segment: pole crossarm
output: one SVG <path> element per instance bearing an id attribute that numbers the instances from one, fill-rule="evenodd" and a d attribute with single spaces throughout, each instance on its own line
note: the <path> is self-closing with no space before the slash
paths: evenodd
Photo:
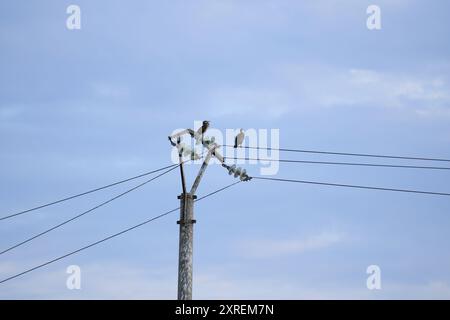
<path id="1" fill-rule="evenodd" d="M 191 188 L 190 193 L 192 195 L 194 195 L 198 187 L 206 169 L 212 156 L 212 153 L 214 149 L 210 150 L 209 150 L 205 159 L 201 167 L 193 184 Z"/>
<path id="2" fill-rule="evenodd" d="M 223 167 L 227 169 L 229 174 L 234 176 L 235 178 L 240 177 L 240 181 L 249 181 L 253 178 L 247 175 L 246 170 L 235 166 L 235 165 L 230 166 L 225 163 L 225 157 L 222 156 L 218 150 L 220 147 L 215 141 L 214 137 L 204 139 L 203 134 L 201 134 L 191 129 L 185 129 L 176 133 L 171 136 L 169 136 L 169 140 L 174 147 L 177 147 L 179 154 L 191 155 L 191 160 L 195 160 L 199 158 L 194 151 L 187 148 L 185 144 L 180 142 L 181 136 L 190 134 L 189 135 L 196 140 L 197 143 L 201 141 L 203 147 L 207 149 L 209 157 L 213 156 L 221 163 Z M 208 161 L 204 162 L 200 170 L 199 174 L 203 175 L 205 169 L 204 164 L 206 167 L 210 159 L 208 157 Z M 194 184 L 191 190 L 196 191 L 198 184 Z M 176 139 L 177 143 L 172 142 Z"/>

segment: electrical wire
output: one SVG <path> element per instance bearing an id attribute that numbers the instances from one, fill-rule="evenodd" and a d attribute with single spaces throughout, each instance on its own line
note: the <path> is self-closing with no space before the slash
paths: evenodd
<path id="1" fill-rule="evenodd" d="M 2 284 L 16 278 L 46 266 L 70 256 L 95 246 L 116 237 L 126 233 L 149 223 L 156 220 L 168 215 L 180 209 L 180 207 L 176 208 L 168 211 L 144 221 L 140 223 L 116 233 L 97 241 L 73 251 L 41 264 L 31 268 L 19 273 L 13 275 L 0 281 L 0 284 Z M 239 181 L 219 189 L 208 194 L 196 200 L 197 202 L 227 189 L 235 185 L 241 181 Z"/>
<path id="2" fill-rule="evenodd" d="M 141 183 L 130 189 L 117 195 L 110 199 L 94 207 L 60 223 L 49 228 L 14 245 L 0 252 L 0 256 L 31 241 L 36 239 L 58 228 L 62 227 L 62 226 L 71 222 L 111 202 L 118 199 L 127 194 L 135 190 L 164 175 L 177 168 L 179 165 L 173 167 L 154 177 Z"/>
<path id="3" fill-rule="evenodd" d="M 129 178 L 116 182 L 100 187 L 84 192 L 77 194 L 58 200 L 45 204 L 41 205 L 25 210 L 12 214 L 6 216 L 0 217 L 0 221 L 4 220 L 21 215 L 27 213 L 47 207 L 60 203 L 80 197 L 86 195 L 102 190 L 124 183 L 130 181 L 167 169 L 173 167 L 178 166 L 178 164 L 175 164 L 167 166 L 151 171 Z"/>
<path id="4" fill-rule="evenodd" d="M 233 186 L 242 182 L 242 181 L 239 180 L 239 181 L 233 183 L 217 190 L 199 198 L 194 201 L 195 202 L 202 200 L 211 196 L 215 194 L 225 190 Z"/>
<path id="5" fill-rule="evenodd" d="M 423 166 L 405 165 L 382 164 L 364 163 L 342 162 L 317 161 L 302 160 L 286 159 L 274 159 L 260 158 L 238 157 L 226 157 L 226 159 L 240 160 L 257 161 L 279 162 L 282 163 L 293 163 L 312 164 L 335 165 L 355 166 L 378 167 L 394 168 L 415 169 L 422 169 L 443 170 L 450 170 L 450 167 Z"/>
<path id="6" fill-rule="evenodd" d="M 305 184 L 310 184 L 326 186 L 342 187 L 351 188 L 365 189 L 374 190 L 384 191 L 401 192 L 409 193 L 424 194 L 431 195 L 446 196 L 450 196 L 450 193 L 436 192 L 405 189 L 399 189 L 379 187 L 367 186 L 357 185 L 343 184 L 323 182 L 311 181 L 304 180 L 286 179 L 279 178 L 261 177 L 252 177 L 253 179 L 264 180 L 268 180 L 284 182 L 300 183 Z"/>
<path id="7" fill-rule="evenodd" d="M 245 146 L 241 146 L 241 148 L 263 150 L 267 150 L 287 152 L 307 153 L 318 154 L 336 155 L 343 156 L 352 156 L 363 157 L 382 158 L 397 159 L 412 160 L 435 161 L 450 162 L 450 159 L 439 158 L 419 157 L 404 156 L 390 155 L 374 154 L 358 153 L 338 152 L 326 151 L 315 150 L 295 149 L 280 148 L 260 147 Z M 223 145 L 226 147 L 235 147 L 232 145 Z"/>

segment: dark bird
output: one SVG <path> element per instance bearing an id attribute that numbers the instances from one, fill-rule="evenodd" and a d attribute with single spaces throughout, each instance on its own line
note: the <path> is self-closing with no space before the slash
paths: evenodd
<path id="1" fill-rule="evenodd" d="M 197 137 L 201 137 L 201 142 L 203 142 L 203 136 L 204 134 L 207 130 L 209 128 L 210 122 L 205 120 L 200 128 L 197 130 L 196 135 Z"/>

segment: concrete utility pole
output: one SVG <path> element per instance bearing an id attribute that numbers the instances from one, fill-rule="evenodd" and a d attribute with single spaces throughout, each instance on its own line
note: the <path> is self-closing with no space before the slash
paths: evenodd
<path id="1" fill-rule="evenodd" d="M 178 300 L 192 300 L 193 267 L 193 228 L 196 221 L 194 220 L 193 211 L 194 200 L 197 196 L 183 193 L 178 197 L 180 200 L 180 220 L 176 223 L 180 224 L 179 247 L 178 283 Z"/>
<path id="2" fill-rule="evenodd" d="M 193 230 L 196 220 L 194 220 L 194 201 L 196 198 L 195 192 L 208 165 L 211 155 L 211 151 L 209 151 L 195 180 L 190 192 L 186 193 L 185 181 L 184 177 L 183 164 L 184 163 L 180 162 L 180 169 L 183 187 L 183 193 L 178 198 L 180 201 L 180 220 L 176 223 L 180 224 L 179 247 L 178 286 L 178 300 L 192 300 L 193 267 Z"/>
<path id="3" fill-rule="evenodd" d="M 192 300 L 193 270 L 193 230 L 196 220 L 194 220 L 194 204 L 196 197 L 195 193 L 205 172 L 210 160 L 213 155 L 217 158 L 228 171 L 236 177 L 240 176 L 241 181 L 246 181 L 250 180 L 245 171 L 235 166 L 230 167 L 225 164 L 224 159 L 216 150 L 219 146 L 211 140 L 206 140 L 203 135 L 209 125 L 209 121 L 204 121 L 202 130 L 196 133 L 189 128 L 169 137 L 169 140 L 173 146 L 178 148 L 179 161 L 182 186 L 182 192 L 178 197 L 180 200 L 180 220 L 176 222 L 180 225 L 179 238 L 179 254 L 178 277 L 178 300 Z M 207 155 L 192 186 L 191 190 L 187 193 L 182 156 L 187 153 L 191 155 L 191 161 L 194 157 L 195 152 L 181 145 L 181 135 L 188 134 L 202 142 L 202 144 L 208 151 Z M 176 144 L 172 141 L 176 139 Z"/>

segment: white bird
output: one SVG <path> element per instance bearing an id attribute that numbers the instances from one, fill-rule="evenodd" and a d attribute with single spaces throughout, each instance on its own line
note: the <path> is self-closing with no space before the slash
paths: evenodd
<path id="1" fill-rule="evenodd" d="M 241 146 L 244 140 L 245 136 L 245 134 L 242 128 L 241 127 L 240 131 L 235 138 L 235 141 L 234 148 L 238 148 L 236 147 Z"/>

